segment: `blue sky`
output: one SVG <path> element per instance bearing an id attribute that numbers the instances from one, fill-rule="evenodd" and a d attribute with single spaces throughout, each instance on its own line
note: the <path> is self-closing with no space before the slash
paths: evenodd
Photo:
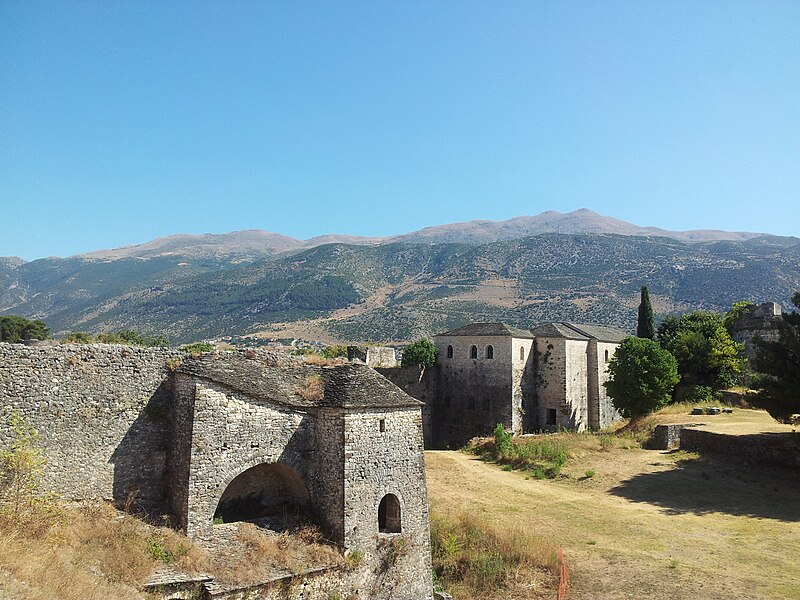
<path id="1" fill-rule="evenodd" d="M 503 219 L 550 210 L 570 211 L 582 207 L 639 224 L 675 229 L 714 228 L 800 235 L 800 2 L 532 2 L 47 2 L 3 0 L 0 13 L 0 254 L 30 259 L 132 244 L 173 233 L 206 233 L 258 228 L 303 238 L 330 232 L 386 236 L 437 224 L 476 219 Z"/>

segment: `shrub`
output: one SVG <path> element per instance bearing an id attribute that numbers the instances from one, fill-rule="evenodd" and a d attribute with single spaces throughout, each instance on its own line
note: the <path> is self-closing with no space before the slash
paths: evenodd
<path id="1" fill-rule="evenodd" d="M 179 350 L 182 352 L 192 355 L 196 355 L 204 353 L 211 352 L 215 350 L 215 346 L 213 344 L 206 342 L 195 342 L 197 343 L 188 344 L 180 347 Z"/>
<path id="2" fill-rule="evenodd" d="M 498 455 L 502 457 L 508 455 L 512 445 L 510 432 L 506 431 L 502 423 L 498 423 L 494 431 L 494 436 L 495 448 Z"/>
<path id="3" fill-rule="evenodd" d="M 321 400 L 324 395 L 324 386 L 320 376 L 316 374 L 313 374 L 306 377 L 301 385 L 296 390 L 296 394 L 305 400 L 315 402 Z"/>

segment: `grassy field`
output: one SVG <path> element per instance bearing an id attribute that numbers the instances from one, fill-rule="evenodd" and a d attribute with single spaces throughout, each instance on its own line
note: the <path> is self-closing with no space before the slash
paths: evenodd
<path id="1" fill-rule="evenodd" d="M 796 473 L 758 468 L 683 452 L 668 452 L 600 443 L 599 436 L 560 434 L 575 439 L 569 446 L 569 458 L 554 479 L 538 479 L 525 470 L 508 470 L 464 452 L 434 451 L 425 454 L 432 514 L 440 516 L 469 514 L 500 529 L 524 532 L 553 547 L 562 546 L 571 575 L 573 600 L 626 598 L 719 599 L 800 598 L 800 481 Z M 774 429 L 773 421 L 763 412 L 737 410 L 734 415 L 696 418 L 713 429 L 743 432 Z M 523 598 L 522 592 L 502 590 L 474 594 L 464 589 L 455 598 Z M 679 422 L 684 417 L 677 411 L 659 416 L 657 420 Z M 528 597 L 548 597 L 543 588 Z M 551 598 L 553 579 L 541 581 L 550 587 Z"/>

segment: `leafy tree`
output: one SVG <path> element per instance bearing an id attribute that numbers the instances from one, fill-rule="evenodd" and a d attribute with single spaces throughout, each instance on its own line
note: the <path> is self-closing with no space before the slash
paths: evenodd
<path id="1" fill-rule="evenodd" d="M 753 306 L 751 303 L 745 301 L 741 301 L 733 304 L 730 310 L 725 314 L 723 322 L 728 332 L 732 336 L 734 331 L 734 327 L 738 320 L 749 311 L 749 308 Z"/>
<path id="2" fill-rule="evenodd" d="M 0 449 L 0 517 L 9 527 L 25 527 L 27 531 L 45 526 L 57 507 L 52 496 L 41 492 L 40 488 L 45 459 L 39 444 L 39 433 L 14 410 L 10 415 L 7 425 L 8 436 L 5 443 Z"/>
<path id="3" fill-rule="evenodd" d="M 49 338 L 49 329 L 42 320 L 29 320 L 19 316 L 9 315 L 7 316 L 0 316 L 0 342 L 20 343 L 26 339 L 34 339 L 43 340 Z"/>
<path id="4" fill-rule="evenodd" d="M 401 365 L 404 367 L 415 366 L 419 366 L 420 370 L 420 380 L 422 379 L 426 367 L 432 366 L 436 363 L 437 355 L 437 350 L 433 342 L 428 339 L 420 339 L 407 346 L 403 351 Z"/>
<path id="5" fill-rule="evenodd" d="M 640 304 L 638 310 L 637 333 L 637 337 L 655 340 L 655 329 L 653 319 L 653 312 L 649 296 L 648 286 L 641 286 L 641 293 Z"/>
<path id="6" fill-rule="evenodd" d="M 741 356 L 743 346 L 734 342 L 725 326 L 723 318 L 719 314 L 700 311 L 684 314 L 680 318 L 669 317 L 662 322 L 658 329 L 658 338 L 662 346 L 677 359 L 682 384 L 707 386 L 713 389 L 721 389 L 734 384 L 744 372 L 745 363 Z"/>
<path id="7" fill-rule="evenodd" d="M 347 357 L 347 347 L 344 345 L 329 345 L 324 348 L 321 353 L 324 358 L 331 359 L 338 358 Z"/>
<path id="8" fill-rule="evenodd" d="M 779 340 L 775 342 L 766 342 L 762 340 L 756 340 L 757 353 L 755 361 L 756 370 L 766 375 L 761 378 L 760 393 L 752 398 L 752 403 L 765 409 L 777 420 L 789 422 L 792 415 L 800 413 L 800 313 L 793 311 L 783 313 L 779 328 Z M 791 300 L 796 307 L 800 309 L 800 292 L 796 292 Z"/>
<path id="9" fill-rule="evenodd" d="M 645 338 L 629 337 L 623 340 L 609 363 L 610 379 L 604 384 L 615 408 L 625 417 L 633 419 L 647 414 L 664 406 L 671 399 L 671 392 L 680 379 L 676 359 L 656 342 Z"/>

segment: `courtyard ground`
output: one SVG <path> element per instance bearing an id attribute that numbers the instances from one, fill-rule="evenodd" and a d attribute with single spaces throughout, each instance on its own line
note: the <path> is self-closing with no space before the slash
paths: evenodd
<path id="1" fill-rule="evenodd" d="M 723 457 L 700 456 L 691 452 L 612 448 L 607 451 L 576 450 L 561 475 L 554 480 L 538 480 L 521 471 L 508 471 L 459 451 L 431 451 L 426 453 L 428 484 L 432 512 L 445 515 L 466 512 L 482 515 L 496 522 L 531 530 L 563 547 L 571 576 L 573 600 L 667 598 L 676 600 L 721 599 L 800 598 L 800 480 L 796 472 L 730 462 Z M 774 431 L 768 416 L 761 411 L 739 411 L 727 421 L 707 416 L 693 421 L 709 421 L 714 429 L 748 434 L 763 428 Z M 775 424 L 781 432 L 791 433 L 791 428 Z M 680 423 L 680 414 L 665 419 Z"/>

